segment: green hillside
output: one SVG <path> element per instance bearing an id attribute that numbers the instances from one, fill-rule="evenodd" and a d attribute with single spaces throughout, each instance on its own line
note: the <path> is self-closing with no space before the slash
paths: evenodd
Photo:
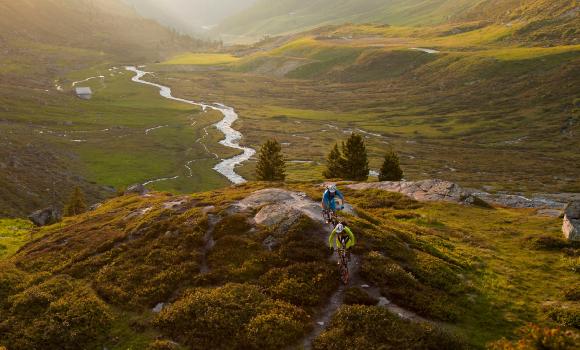
<path id="1" fill-rule="evenodd" d="M 577 20 L 578 6 L 574 0 L 527 0 L 523 1 L 499 0 L 410 0 L 318 0 L 314 1 L 296 0 L 270 1 L 264 0 L 258 2 L 252 7 L 226 20 L 215 31 L 219 33 L 255 37 L 300 31 L 328 24 L 341 24 L 349 22 L 360 23 L 375 23 L 395 25 L 431 25 L 473 19 L 491 22 L 508 20 L 537 22 L 551 19 L 558 22 Z M 566 33 L 572 37 L 575 33 Z M 540 23 L 541 27 L 547 23 Z"/>
<path id="2" fill-rule="evenodd" d="M 121 101 L 131 87 L 128 74 L 108 70 L 114 65 L 133 64 L 164 59 L 178 53 L 208 47 L 206 43 L 176 34 L 153 21 L 144 19 L 116 0 L 97 1 L 45 0 L 10 1 L 0 0 L 0 107 L 0 120 L 2 131 L 0 135 L 0 216 L 21 216 L 54 202 L 60 206 L 74 186 L 81 186 L 92 201 L 114 193 L 112 186 L 119 186 L 161 173 L 168 167 L 175 167 L 175 158 L 159 162 L 149 174 L 134 174 L 139 168 L 152 170 L 150 166 L 128 161 L 118 153 L 133 154 L 135 158 L 140 151 L 134 145 L 144 143 L 137 139 L 126 143 L 104 139 L 102 130 L 116 127 L 118 136 L 123 137 L 125 127 L 144 129 L 160 124 L 150 118 L 151 105 L 139 109 L 130 107 L 132 102 L 136 108 L 143 101 L 138 93 L 138 99 Z M 107 80 L 97 79 L 85 83 L 98 93 L 97 101 L 88 107 L 73 96 L 71 83 L 94 76 L 106 76 Z M 130 179 L 118 181 L 116 173 L 104 180 L 102 174 L 87 166 L 88 159 L 95 163 L 117 167 L 138 167 L 123 171 Z M 177 115 L 183 115 L 183 108 L 168 104 L 159 104 L 155 107 L 168 109 L 158 113 L 156 117 L 175 121 Z M 81 140 L 90 135 L 98 143 L 111 145 L 111 149 L 108 154 L 103 147 L 74 144 L 71 139 Z M 188 123 L 181 116 L 178 123 Z M 107 94 L 99 92 L 106 87 Z M 119 103 L 110 103 L 113 97 Z M 158 158 L 168 158 L 166 153 Z M 156 96 L 153 90 L 150 95 Z"/>
<path id="3" fill-rule="evenodd" d="M 393 147 L 401 153 L 407 179 L 442 177 L 472 187 L 489 186 L 497 190 L 541 192 L 575 192 L 579 190 L 576 174 L 580 160 L 578 152 L 580 74 L 580 46 L 562 44 L 556 39 L 546 46 L 517 37 L 526 23 L 510 25 L 460 22 L 427 27 L 403 27 L 376 25 L 338 25 L 319 28 L 308 32 L 265 40 L 250 47 L 236 47 L 230 51 L 240 59 L 229 64 L 229 71 L 191 72 L 188 66 L 158 67 L 158 77 L 181 94 L 209 99 L 224 96 L 227 104 L 235 106 L 242 113 L 239 128 L 253 147 L 259 147 L 265 136 L 276 138 L 285 145 L 284 150 L 290 159 L 312 163 L 290 163 L 290 178 L 300 180 L 321 179 L 321 170 L 330 147 L 351 131 L 364 132 L 370 152 L 371 168 L 379 169 L 385 148 Z M 251 161 L 240 170 L 251 179 L 253 166 Z"/>
<path id="4" fill-rule="evenodd" d="M 348 289 L 339 285 L 335 264 L 326 246 L 327 230 L 318 219 L 290 212 L 266 211 L 279 226 L 256 225 L 253 215 L 269 204 L 282 211 L 277 199 L 285 196 L 282 189 L 270 189 L 260 198 L 264 184 L 249 184 L 219 191 L 182 196 L 156 192 L 146 197 L 130 196 L 114 198 L 95 211 L 68 219 L 62 223 L 33 232 L 33 240 L 0 262 L 0 344 L 11 350 L 43 349 L 203 349 L 207 348 L 258 349 L 301 348 L 303 343 L 315 349 L 391 348 L 404 349 L 481 349 L 503 337 L 514 339 L 524 335 L 526 344 L 539 338 L 546 344 L 559 343 L 560 347 L 547 349 L 573 350 L 578 347 L 578 294 L 574 287 L 578 271 L 577 247 L 560 239 L 560 219 L 535 216 L 532 210 L 490 209 L 443 203 L 418 203 L 402 195 L 374 190 L 344 192 L 359 216 L 346 216 L 357 238 L 351 265 L 353 282 Z M 315 208 L 320 197 L 320 186 L 296 183 L 287 189 L 307 192 L 304 203 Z M 259 202 L 237 213 L 235 203 L 251 195 Z M 529 322 L 539 325 L 525 328 L 532 333 L 515 333 Z"/>

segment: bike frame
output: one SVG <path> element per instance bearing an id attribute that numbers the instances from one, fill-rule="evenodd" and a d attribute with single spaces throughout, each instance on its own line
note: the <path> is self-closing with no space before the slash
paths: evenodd
<path id="1" fill-rule="evenodd" d="M 345 247 L 340 247 L 342 248 L 338 248 L 338 266 L 340 278 L 342 282 L 344 285 L 348 285 L 350 278 L 348 264 L 347 252 Z"/>

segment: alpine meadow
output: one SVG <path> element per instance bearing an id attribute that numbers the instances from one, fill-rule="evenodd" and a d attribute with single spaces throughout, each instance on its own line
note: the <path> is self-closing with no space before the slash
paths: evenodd
<path id="1" fill-rule="evenodd" d="M 580 3 L 576 0 L 39 0 L 0 0 L 0 350 L 139 350 L 232 349 L 397 350 L 401 349 L 580 350 Z"/>

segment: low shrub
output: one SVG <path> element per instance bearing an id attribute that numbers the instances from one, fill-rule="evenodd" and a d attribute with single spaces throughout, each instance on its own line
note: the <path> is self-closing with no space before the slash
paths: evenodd
<path id="1" fill-rule="evenodd" d="M 221 238 L 225 236 L 238 236 L 246 234 L 252 227 L 249 222 L 247 217 L 241 214 L 232 214 L 234 215 L 227 216 L 217 223 L 213 231 L 213 236 L 216 240 Z"/>
<path id="2" fill-rule="evenodd" d="M 316 306 L 321 304 L 336 288 L 338 281 L 335 265 L 324 262 L 317 263 L 299 263 L 283 268 L 276 268 L 271 270 L 259 279 L 259 284 L 265 288 L 267 294 L 275 298 L 281 299 L 299 306 Z"/>
<path id="3" fill-rule="evenodd" d="M 519 339 L 515 341 L 510 341 L 505 338 L 501 340 L 488 345 L 488 349 L 493 350 L 524 350 L 531 349 L 554 350 L 575 350 L 580 348 L 580 333 L 573 330 L 563 330 L 559 328 L 543 328 L 538 325 L 533 324 L 530 324 L 518 330 Z"/>
<path id="4" fill-rule="evenodd" d="M 361 274 L 369 281 L 381 287 L 381 292 L 391 300 L 400 305 L 408 308 L 424 316 L 445 321 L 453 321 L 457 319 L 459 312 L 448 296 L 442 292 L 438 290 L 425 285 L 415 278 L 413 274 L 403 269 L 400 265 L 376 252 L 371 252 L 365 256 L 361 268 Z"/>
<path id="5" fill-rule="evenodd" d="M 262 251 L 263 247 L 258 243 L 245 237 L 235 236 L 224 236 L 216 242 L 215 246 L 213 247 L 208 256 L 208 262 L 212 267 L 237 267 L 244 263 L 245 261 L 251 259 L 256 254 Z"/>
<path id="6" fill-rule="evenodd" d="M 563 293 L 566 300 L 571 301 L 580 301 L 580 287 L 579 289 L 577 285 L 573 285 L 566 288 L 565 288 Z"/>
<path id="7" fill-rule="evenodd" d="M 4 332 L 3 341 L 12 350 L 41 348 L 52 349 L 74 349 L 85 348 L 106 334 L 110 328 L 113 320 L 113 316 L 107 305 L 97 297 L 93 290 L 81 282 L 71 280 L 65 276 L 59 276 L 38 285 L 33 286 L 10 298 L 11 307 L 5 319 L 0 321 L 0 328 Z"/>
<path id="8" fill-rule="evenodd" d="M 291 344 L 304 334 L 308 323 L 308 316 L 302 309 L 284 302 L 271 300 L 261 293 L 258 287 L 245 284 L 229 284 L 222 287 L 211 289 L 197 289 L 189 291 L 182 298 L 162 311 L 153 322 L 166 334 L 182 341 L 193 349 L 221 348 L 234 349 L 275 349 Z"/>
<path id="9" fill-rule="evenodd" d="M 531 236 L 525 237 L 523 242 L 524 246 L 530 249 L 539 250 L 558 250 L 569 247 L 570 244 L 564 239 L 560 237 L 556 237 L 543 235 L 535 235 Z"/>
<path id="10" fill-rule="evenodd" d="M 437 329 L 433 326 L 417 324 L 399 318 L 384 308 L 373 306 L 354 305 L 341 307 L 332 319 L 328 329 L 315 339 L 312 347 L 317 350 L 336 349 L 442 349 L 467 349 L 466 343 L 455 336 Z"/>
<path id="11" fill-rule="evenodd" d="M 367 292 L 360 288 L 355 287 L 353 288 L 348 288 L 345 293 L 344 298 L 344 304 L 349 305 L 365 305 L 372 306 L 378 304 L 379 300 L 369 295 Z"/>
<path id="12" fill-rule="evenodd" d="M 560 326 L 567 327 L 572 327 L 580 329 L 580 306 L 576 303 L 571 302 L 567 303 L 553 303 L 544 307 L 544 311 L 553 321 L 557 322 Z"/>
<path id="13" fill-rule="evenodd" d="M 307 328 L 309 317 L 304 310 L 282 301 L 265 302 L 261 307 L 260 313 L 249 322 L 245 328 L 247 348 L 260 349 L 279 349 L 287 347 L 303 337 Z"/>

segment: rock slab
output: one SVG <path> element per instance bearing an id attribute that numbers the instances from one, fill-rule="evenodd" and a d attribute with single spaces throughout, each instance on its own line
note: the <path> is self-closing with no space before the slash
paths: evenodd
<path id="1" fill-rule="evenodd" d="M 562 229 L 564 235 L 568 240 L 573 241 L 580 241 L 580 201 L 573 201 L 566 207 L 565 212 Z"/>

